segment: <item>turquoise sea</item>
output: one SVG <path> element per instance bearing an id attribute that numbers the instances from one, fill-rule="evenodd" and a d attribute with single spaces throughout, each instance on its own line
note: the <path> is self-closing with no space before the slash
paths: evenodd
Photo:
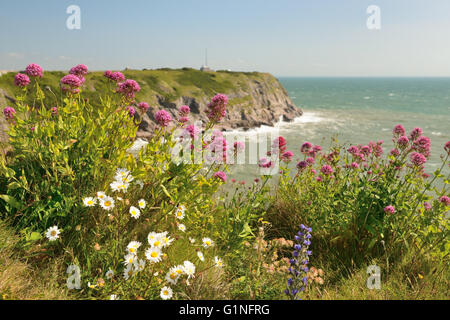
<path id="1" fill-rule="evenodd" d="M 287 139 L 289 149 L 299 156 L 299 149 L 302 143 L 306 141 L 322 145 L 325 151 L 330 144 L 330 138 L 335 137 L 342 143 L 347 145 L 354 144 L 366 144 L 370 141 L 385 140 L 384 149 L 387 154 L 392 147 L 392 128 L 397 124 L 403 124 L 408 133 L 415 127 L 421 127 L 425 135 L 431 139 L 431 158 L 427 164 L 427 172 L 435 171 L 441 164 L 440 155 L 444 154 L 443 145 L 450 140 L 450 78 L 279 78 L 280 82 L 285 87 L 294 103 L 304 111 L 303 116 L 290 123 L 280 123 L 274 128 L 266 127 L 253 130 L 245 134 L 249 135 L 266 130 L 276 130 Z M 255 172 L 249 165 L 240 166 L 235 165 L 232 169 L 232 177 L 244 179 L 251 179 Z"/>

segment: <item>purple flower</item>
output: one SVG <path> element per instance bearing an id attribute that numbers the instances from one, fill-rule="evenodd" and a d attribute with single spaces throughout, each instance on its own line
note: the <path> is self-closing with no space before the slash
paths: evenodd
<path id="1" fill-rule="evenodd" d="M 172 117 L 171 116 L 168 112 L 164 110 L 159 110 L 161 111 L 156 112 L 155 117 L 156 122 L 161 126 L 163 127 L 167 127 L 170 123 L 172 121 Z"/>
<path id="2" fill-rule="evenodd" d="M 331 175 L 333 172 L 333 170 L 331 166 L 329 165 L 324 165 L 323 167 L 322 165 L 321 172 L 325 175 Z"/>
<path id="3" fill-rule="evenodd" d="M 15 75 L 14 83 L 15 85 L 21 87 L 26 87 L 30 82 L 30 80 L 28 76 L 24 74 L 20 73 L 19 73 Z"/>
<path id="4" fill-rule="evenodd" d="M 14 119 L 14 118 L 16 114 L 16 112 L 14 108 L 10 107 L 5 107 L 3 111 L 4 117 L 5 115 L 6 120 Z"/>
<path id="5" fill-rule="evenodd" d="M 133 106 L 127 106 L 125 110 L 127 111 L 130 117 L 133 117 L 135 113 L 135 110 Z"/>
<path id="6" fill-rule="evenodd" d="M 301 161 L 297 163 L 297 168 L 298 170 L 302 170 L 306 168 L 308 165 L 309 164 L 305 161 Z"/>
<path id="7" fill-rule="evenodd" d="M 88 68 L 84 64 L 80 64 L 70 69 L 69 74 L 72 74 L 77 76 L 81 78 L 88 73 Z"/>
<path id="8" fill-rule="evenodd" d="M 281 155 L 281 159 L 285 162 L 290 162 L 292 159 L 294 155 L 292 151 L 286 151 Z"/>
<path id="9" fill-rule="evenodd" d="M 144 113 L 146 113 L 149 108 L 149 106 L 146 102 L 142 102 L 138 104 L 137 107 Z"/>
<path id="10" fill-rule="evenodd" d="M 105 70 L 104 76 L 109 79 L 115 82 L 125 81 L 125 76 L 120 72 L 113 72 L 109 70 L 107 70 L 106 72 Z"/>
<path id="11" fill-rule="evenodd" d="M 78 88 L 81 87 L 82 83 L 82 82 L 79 77 L 78 77 L 74 75 L 71 74 L 64 76 L 60 81 L 62 88 L 63 91 L 69 91 L 72 93 L 77 93 L 79 92 Z"/>
<path id="12" fill-rule="evenodd" d="M 444 206 L 449 206 L 450 204 L 450 198 L 448 196 L 444 195 L 445 196 L 440 197 L 439 201 L 444 204 L 446 205 Z"/>
<path id="13" fill-rule="evenodd" d="M 177 120 L 181 123 L 185 123 L 189 122 L 189 118 L 187 117 L 181 117 Z"/>
<path id="14" fill-rule="evenodd" d="M 224 173 L 226 172 L 220 171 L 219 171 L 215 173 L 214 176 L 214 177 L 219 179 L 224 182 L 226 182 L 227 178 L 226 174 Z"/>
<path id="15" fill-rule="evenodd" d="M 309 142 L 305 142 L 301 147 L 300 151 L 303 153 L 308 153 L 313 147 L 313 145 Z"/>
<path id="16" fill-rule="evenodd" d="M 359 168 L 359 164 L 357 162 L 353 162 L 352 164 L 351 162 L 351 167 L 355 169 Z"/>
<path id="17" fill-rule="evenodd" d="M 42 78 L 43 74 L 43 71 L 42 67 L 36 64 L 33 63 L 27 66 L 25 71 L 28 76 L 33 77 L 38 77 Z"/>
<path id="18" fill-rule="evenodd" d="M 419 153 L 415 152 L 413 152 L 410 157 L 412 163 L 416 166 L 420 166 L 426 163 L 426 161 L 427 161 L 425 156 Z"/>
<path id="19" fill-rule="evenodd" d="M 386 206 L 384 209 L 384 212 L 388 214 L 393 214 L 395 213 L 395 209 L 392 205 L 388 205 L 390 206 Z"/>
<path id="20" fill-rule="evenodd" d="M 425 154 L 429 153 L 431 144 L 431 142 L 429 138 L 425 136 L 420 136 L 418 139 L 413 142 L 413 148 L 419 152 L 423 154 Z"/>
<path id="21" fill-rule="evenodd" d="M 179 113 L 180 117 L 185 117 L 189 115 L 190 111 L 190 107 L 186 105 L 184 105 L 180 107 Z"/>
<path id="22" fill-rule="evenodd" d="M 58 108 L 56 107 L 52 107 L 51 111 L 52 109 L 52 116 L 56 116 L 58 113 Z"/>
<path id="23" fill-rule="evenodd" d="M 133 101 L 135 97 L 135 93 L 140 91 L 140 89 L 141 89 L 139 85 L 136 81 L 128 79 L 123 82 L 118 84 L 118 87 L 117 92 L 123 94 L 125 98 L 131 101 Z"/>
<path id="24" fill-rule="evenodd" d="M 359 150 L 357 146 L 351 146 L 347 151 L 351 154 L 355 155 L 356 154 L 360 151 Z"/>
<path id="25" fill-rule="evenodd" d="M 394 127 L 393 132 L 394 136 L 401 136 L 405 135 L 405 128 L 400 124 L 399 124 Z"/>
<path id="26" fill-rule="evenodd" d="M 390 151 L 390 155 L 394 156 L 395 157 L 399 156 L 400 152 L 398 149 L 395 148 Z"/>
<path id="27" fill-rule="evenodd" d="M 398 138 L 397 143 L 400 148 L 403 149 L 408 146 L 409 141 L 408 137 L 404 136 L 402 136 Z"/>
<path id="28" fill-rule="evenodd" d="M 415 128 L 411 131 L 410 135 L 410 139 L 414 141 L 415 140 L 418 138 L 422 135 L 422 129 L 418 127 L 416 128 Z"/>
<path id="29" fill-rule="evenodd" d="M 211 121 L 215 123 L 220 122 L 221 119 L 225 117 L 226 113 L 226 108 L 228 101 L 227 95 L 219 94 L 215 96 L 214 96 L 211 101 L 207 106 L 209 110 L 208 111 L 207 115 L 210 120 Z"/>

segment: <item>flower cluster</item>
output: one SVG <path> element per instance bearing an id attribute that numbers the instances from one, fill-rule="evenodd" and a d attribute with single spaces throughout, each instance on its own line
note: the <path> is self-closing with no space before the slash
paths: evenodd
<path id="1" fill-rule="evenodd" d="M 24 74 L 20 73 L 17 73 L 14 79 L 14 84 L 17 86 L 22 87 L 26 87 L 30 82 L 30 80 L 28 76 Z"/>
<path id="2" fill-rule="evenodd" d="M 5 120 L 10 120 L 14 119 L 14 118 L 16 114 L 16 112 L 14 108 L 10 107 L 5 107 L 3 111 L 4 117 L 7 119 Z"/>
<path id="3" fill-rule="evenodd" d="M 117 83 L 125 80 L 125 76 L 120 72 L 113 72 L 109 70 L 107 70 L 106 72 L 105 70 L 104 76 L 110 80 Z"/>
<path id="4" fill-rule="evenodd" d="M 297 299 L 299 292 L 304 291 L 307 285 L 308 281 L 307 274 L 309 270 L 308 265 L 309 261 L 309 257 L 312 253 L 309 249 L 312 229 L 302 224 L 301 226 L 301 231 L 299 231 L 295 237 L 295 242 L 294 246 L 293 257 L 290 262 L 289 272 L 291 276 L 288 280 L 288 288 L 283 292 L 292 299 Z"/>
<path id="5" fill-rule="evenodd" d="M 166 111 L 164 110 L 160 110 L 154 114 L 156 115 L 154 116 L 157 123 L 162 127 L 167 127 L 171 123 L 172 119 L 171 115 Z"/>
<path id="6" fill-rule="evenodd" d="M 42 67 L 36 64 L 32 63 L 26 67 L 25 73 L 29 76 L 32 77 L 38 77 L 42 78 L 43 74 L 43 70 Z"/>
<path id="7" fill-rule="evenodd" d="M 222 94 L 217 94 L 217 95 L 213 97 L 211 101 L 208 105 L 207 117 L 209 118 L 211 122 L 216 123 L 220 122 L 226 115 L 226 109 L 228 101 L 228 97 L 226 95 Z"/>
<path id="8" fill-rule="evenodd" d="M 139 84 L 136 81 L 129 79 L 123 82 L 119 83 L 116 91 L 122 94 L 126 99 L 130 101 L 134 101 L 135 97 L 135 93 L 139 92 L 141 88 L 140 88 Z"/>
<path id="9" fill-rule="evenodd" d="M 78 76 L 71 74 L 64 76 L 60 81 L 62 90 L 65 91 L 71 92 L 71 93 L 75 94 L 80 92 L 80 87 L 82 86 L 83 82 Z"/>

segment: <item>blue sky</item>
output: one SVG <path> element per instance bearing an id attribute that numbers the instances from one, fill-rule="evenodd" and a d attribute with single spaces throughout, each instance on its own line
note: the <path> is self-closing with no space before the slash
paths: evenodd
<path id="1" fill-rule="evenodd" d="M 207 0 L 135 0 L 131 1 L 101 0 L 57 0 L 35 1 L 16 0 L 0 2 L 0 70 L 18 70 L 32 62 L 41 64 L 45 69 L 65 70 L 78 63 L 84 63 L 92 70 L 133 68 L 186 67 L 198 68 L 203 64 L 205 47 L 209 49 L 209 65 L 215 69 L 270 72 L 278 76 L 450 76 L 450 1 L 446 0 L 276 0 L 229 0 L 225 1 Z M 378 5 L 381 10 L 381 29 L 376 31 L 366 29 L 367 11 L 369 5 Z M 81 30 L 68 30 L 66 8 L 73 3 L 81 8 Z"/>

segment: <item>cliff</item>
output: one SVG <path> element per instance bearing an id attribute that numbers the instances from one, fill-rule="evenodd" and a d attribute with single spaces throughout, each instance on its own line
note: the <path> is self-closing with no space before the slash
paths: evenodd
<path id="1" fill-rule="evenodd" d="M 182 105 L 188 105 L 191 109 L 191 119 L 206 121 L 206 107 L 211 98 L 218 93 L 226 94 L 229 99 L 228 110 L 226 118 L 219 127 L 224 130 L 239 128 L 247 129 L 264 125 L 272 125 L 280 120 L 289 121 L 301 115 L 302 111 L 293 104 L 286 91 L 275 77 L 267 73 L 247 72 L 231 72 L 227 71 L 205 72 L 187 68 L 181 69 L 135 70 L 127 70 L 123 72 L 126 77 L 137 81 L 141 85 L 141 90 L 136 96 L 137 102 L 146 101 L 151 107 L 143 119 L 138 135 L 144 137 L 150 135 L 155 125 L 153 121 L 155 112 L 161 109 L 167 110 L 176 118 L 178 108 Z M 91 72 L 86 78 L 83 95 L 95 103 L 98 99 L 96 92 L 106 89 L 106 80 L 103 76 L 103 72 Z M 7 97 L 13 98 L 19 91 L 13 84 L 14 73 L 8 73 L 0 77 L 0 109 L 13 104 Z M 59 92 L 59 79 L 65 74 L 61 72 L 45 72 L 44 77 L 41 81 L 41 87 L 50 87 L 55 94 Z M 55 105 L 55 97 L 49 93 L 46 98 L 46 105 Z M 3 118 L 0 126 L 5 125 Z"/>

